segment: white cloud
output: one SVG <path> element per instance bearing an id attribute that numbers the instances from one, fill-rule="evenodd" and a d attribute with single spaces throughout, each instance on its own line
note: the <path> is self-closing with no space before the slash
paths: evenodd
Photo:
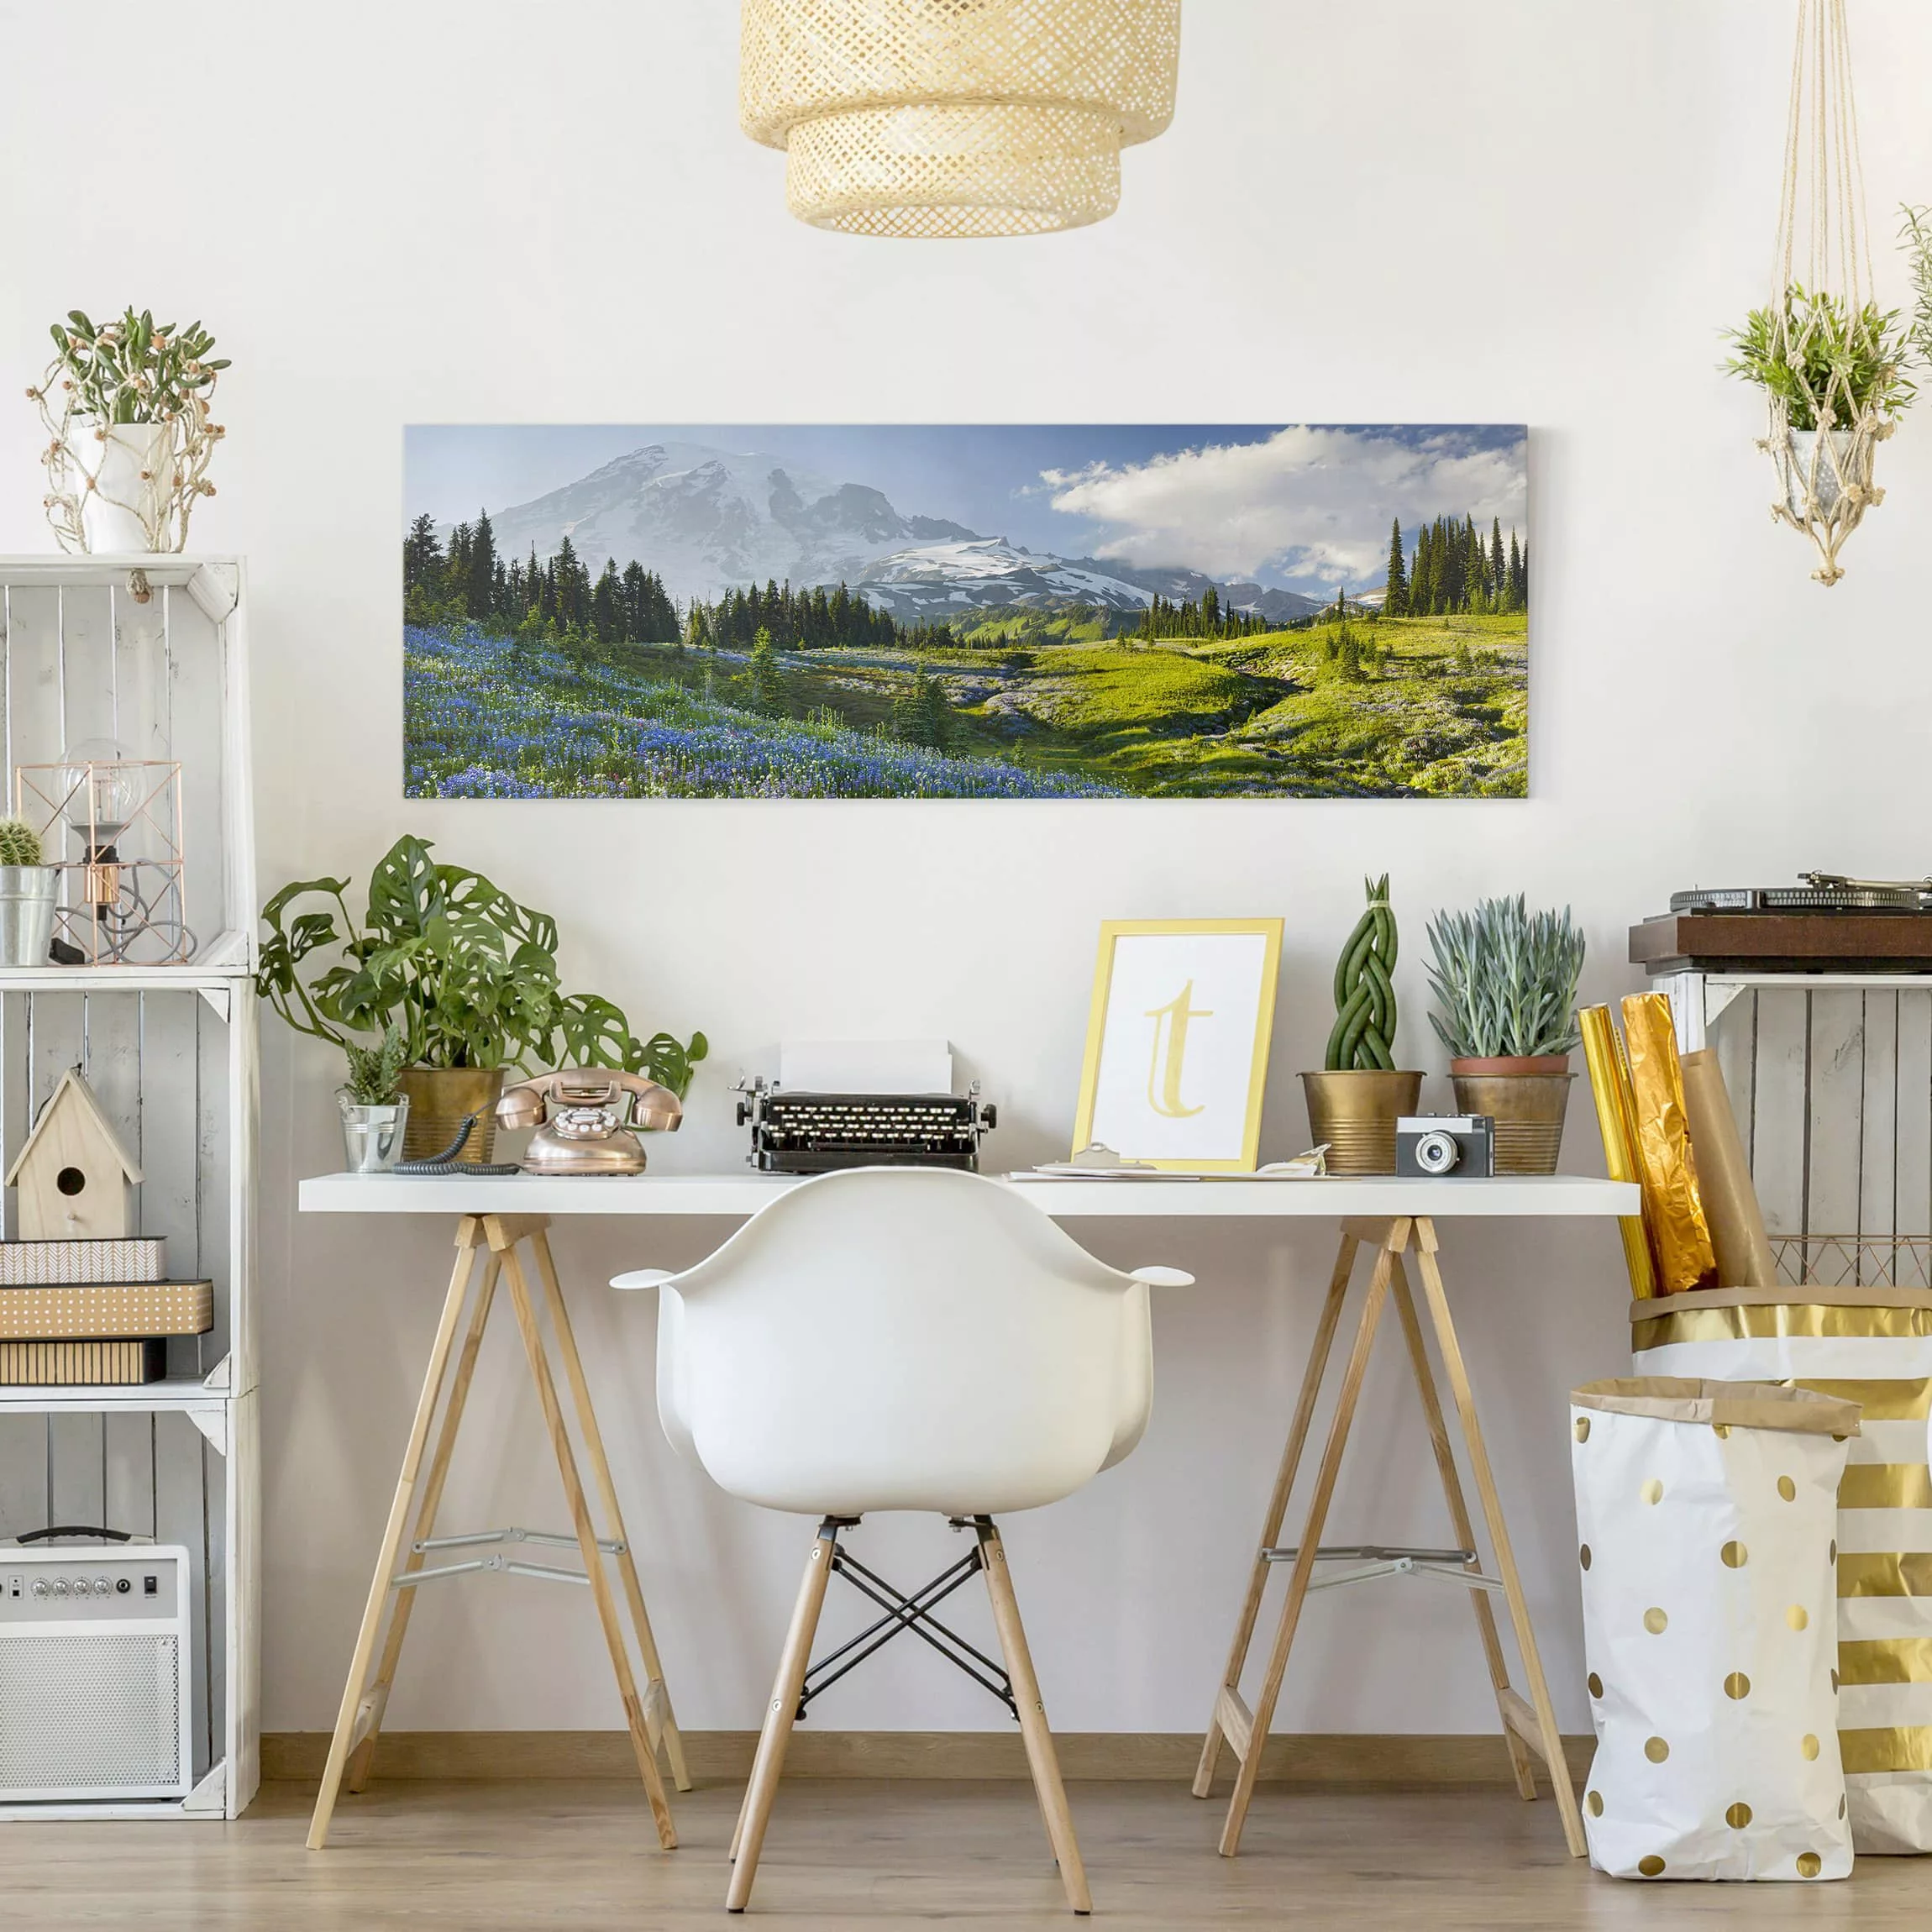
<path id="1" fill-rule="evenodd" d="M 1286 576 L 1363 584 L 1380 581 L 1387 559 L 1390 520 L 1399 517 L 1409 544 L 1417 525 L 1442 514 L 1525 528 L 1525 465 L 1521 442 L 1488 448 L 1473 433 L 1449 428 L 1418 437 L 1378 429 L 1291 426 L 1260 443 L 1202 447 L 1119 468 L 1099 463 L 1079 472 L 1044 472 L 1054 509 L 1092 519 L 1110 532 L 1097 546 L 1098 555 L 1141 565 L 1186 565 L 1221 578 L 1255 576 L 1271 568 Z"/>

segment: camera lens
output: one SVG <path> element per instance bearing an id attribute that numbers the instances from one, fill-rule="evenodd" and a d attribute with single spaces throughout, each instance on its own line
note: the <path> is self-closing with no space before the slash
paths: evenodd
<path id="1" fill-rule="evenodd" d="M 1436 1129 L 1425 1133 L 1416 1142 L 1415 1154 L 1416 1166 L 1426 1175 L 1440 1175 L 1448 1173 L 1458 1164 L 1461 1151 L 1454 1136 Z"/>

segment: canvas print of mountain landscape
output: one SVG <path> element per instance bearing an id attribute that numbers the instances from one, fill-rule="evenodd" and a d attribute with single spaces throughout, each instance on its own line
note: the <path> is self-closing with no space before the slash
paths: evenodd
<path id="1" fill-rule="evenodd" d="M 1520 426 L 1203 426 L 1200 427 L 426 427 L 407 433 L 405 791 L 423 797 L 881 797 L 1524 796 L 1527 768 L 1526 433 Z"/>

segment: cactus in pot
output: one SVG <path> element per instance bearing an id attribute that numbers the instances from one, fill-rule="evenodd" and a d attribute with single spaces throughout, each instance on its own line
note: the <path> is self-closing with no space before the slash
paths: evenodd
<path id="1" fill-rule="evenodd" d="M 1579 1042 L 1575 1003 L 1586 945 L 1567 909 L 1530 913 L 1521 895 L 1484 900 L 1469 911 L 1438 913 L 1428 929 L 1433 958 L 1427 974 L 1436 1001 L 1431 1024 L 1451 1054 L 1450 1072 L 1459 1110 L 1494 1119 L 1497 1173 L 1548 1173 L 1556 1171 L 1571 1079 L 1568 1056 Z"/>
<path id="2" fill-rule="evenodd" d="M 41 837 L 30 823 L 18 817 L 0 818 L 0 967 L 38 967 L 48 964 L 59 870 L 45 863 Z"/>
<path id="3" fill-rule="evenodd" d="M 1392 976 L 1398 953 L 1398 932 L 1390 902 L 1389 876 L 1364 881 L 1368 906 L 1341 950 L 1333 980 L 1336 1016 L 1327 1044 L 1325 1070 L 1302 1074 L 1313 1141 L 1327 1149 L 1327 1171 L 1338 1174 L 1378 1174 L 1394 1172 L 1395 1121 L 1418 1110 L 1422 1075 L 1398 1068 L 1394 1058 L 1398 1014 Z"/>

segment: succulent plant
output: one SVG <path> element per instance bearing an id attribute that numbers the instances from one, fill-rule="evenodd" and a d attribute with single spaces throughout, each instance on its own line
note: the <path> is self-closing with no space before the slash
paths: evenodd
<path id="1" fill-rule="evenodd" d="M 16 817 L 0 818 L 0 867 L 38 867 L 45 862 L 40 835 L 24 820 Z"/>
<path id="2" fill-rule="evenodd" d="M 1438 914 L 1427 928 L 1434 959 L 1427 975 L 1438 1006 L 1430 1017 L 1435 1031 L 1455 1058 L 1567 1055 L 1581 1038 L 1575 1016 L 1577 990 L 1585 951 L 1584 936 L 1573 927 L 1569 907 L 1530 915 L 1521 895 L 1483 901 L 1471 911 Z"/>
<path id="3" fill-rule="evenodd" d="M 1399 1020 L 1391 975 L 1397 958 L 1398 934 L 1389 901 L 1389 879 L 1386 874 L 1378 880 L 1364 880 L 1368 907 L 1344 948 L 1336 967 L 1333 987 L 1337 1016 L 1328 1042 L 1325 1064 L 1327 1070 L 1394 1070 L 1393 1047 Z"/>
<path id="4" fill-rule="evenodd" d="M 399 1089 L 399 1075 L 407 1059 L 407 1037 L 399 1024 L 390 1024 L 377 1043 L 370 1047 L 345 1040 L 343 1047 L 349 1069 L 344 1089 L 354 1104 L 380 1107 L 395 1103 Z"/>

